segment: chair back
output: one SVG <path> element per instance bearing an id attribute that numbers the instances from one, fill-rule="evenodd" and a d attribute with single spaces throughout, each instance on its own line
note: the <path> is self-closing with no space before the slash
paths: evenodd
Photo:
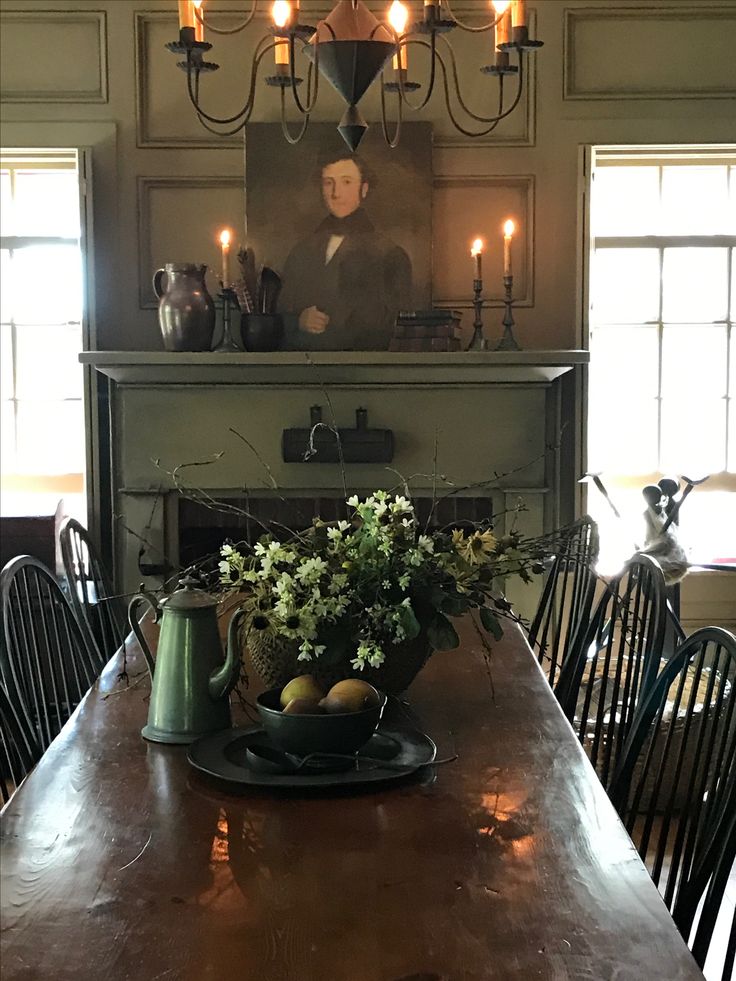
<path id="1" fill-rule="evenodd" d="M 602 782 L 607 789 L 625 744 L 639 699 L 651 687 L 660 665 L 666 622 L 666 589 L 663 573 L 656 561 L 645 555 L 637 555 L 627 563 L 622 572 L 608 583 L 583 638 L 561 669 L 556 690 L 556 695 Z"/>
<path id="2" fill-rule="evenodd" d="M 733 817 L 736 812 L 736 636 L 721 628 L 709 627 L 694 632 L 664 666 L 650 691 L 643 697 L 612 784 L 610 796 L 670 910 L 676 911 L 676 922 L 687 939 L 697 907 L 723 849 L 733 837 Z"/>
<path id="3" fill-rule="evenodd" d="M 67 518 L 60 529 L 59 537 L 63 564 L 67 581 L 71 602 L 80 621 L 87 624 L 104 660 L 108 660 L 123 643 L 126 633 L 126 621 L 122 601 L 115 593 L 111 580 L 85 528 L 73 518 Z"/>
<path id="4" fill-rule="evenodd" d="M 41 753 L 32 734 L 32 725 L 27 711 L 16 694 L 12 699 L 4 683 L 0 682 L 0 799 L 4 805 L 23 779 L 40 758 Z"/>
<path id="5" fill-rule="evenodd" d="M 85 631 L 80 625 L 70 604 L 50 571 L 38 560 L 30 556 L 20 556 L 10 561 L 0 573 L 0 587 L 4 640 L 0 654 L 0 676 L 8 689 L 17 691 L 28 710 L 38 746 L 45 751 L 95 680 L 102 659 Z"/>
<path id="6" fill-rule="evenodd" d="M 529 630 L 528 640 L 549 680 L 550 685 L 555 686 L 559 669 L 581 638 L 588 625 L 595 591 L 595 565 L 598 558 L 599 542 L 597 525 L 588 515 L 562 530 L 557 552 L 545 582 L 539 605 Z"/>

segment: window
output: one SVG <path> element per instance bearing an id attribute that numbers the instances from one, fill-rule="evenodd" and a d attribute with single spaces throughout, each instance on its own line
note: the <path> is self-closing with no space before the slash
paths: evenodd
<path id="1" fill-rule="evenodd" d="M 0 300 L 1 426 L 0 458 L 2 466 L 3 512 L 34 513 L 27 495 L 37 493 L 60 497 L 79 506 L 85 467 L 85 432 L 83 406 L 83 378 L 77 355 L 82 348 L 83 288 L 79 162 L 77 150 L 3 151 L 0 155 L 0 244 L 1 280 Z"/>
<path id="2" fill-rule="evenodd" d="M 591 359 L 588 408 L 588 470 L 601 473 L 616 505 L 628 520 L 632 542 L 611 525 L 612 515 L 604 499 L 591 488 L 588 506 L 610 533 L 601 537 L 628 549 L 644 536 L 642 487 L 668 474 L 709 480 L 691 494 L 681 513 L 680 536 L 695 562 L 734 559 L 736 552 L 736 295 L 736 146 L 705 148 L 595 148 L 591 159 L 589 321 Z M 618 553 L 612 563 L 626 556 Z"/>

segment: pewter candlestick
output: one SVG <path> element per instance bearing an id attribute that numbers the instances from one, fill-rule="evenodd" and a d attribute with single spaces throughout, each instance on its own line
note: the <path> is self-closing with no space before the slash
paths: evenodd
<path id="1" fill-rule="evenodd" d="M 473 305 L 475 314 L 473 323 L 474 331 L 471 341 L 467 348 L 468 351 L 478 351 L 487 350 L 488 346 L 487 340 L 483 336 L 482 310 L 483 306 L 482 292 L 483 284 L 481 279 L 476 278 L 473 282 L 474 296 Z"/>
<path id="2" fill-rule="evenodd" d="M 505 275 L 503 278 L 505 295 L 504 298 L 505 310 L 502 322 L 504 327 L 504 332 L 502 338 L 496 346 L 494 350 L 501 351 L 517 351 L 521 350 L 513 335 L 512 329 L 514 322 L 512 310 L 513 300 L 512 294 L 513 280 L 513 275 Z"/>
<path id="3" fill-rule="evenodd" d="M 230 312 L 231 304 L 237 309 L 239 309 L 237 298 L 233 289 L 229 287 L 222 286 L 221 291 L 219 295 L 222 302 L 223 333 L 220 341 L 213 351 L 217 353 L 238 352 L 241 350 L 232 337 L 230 322 L 231 321 Z"/>

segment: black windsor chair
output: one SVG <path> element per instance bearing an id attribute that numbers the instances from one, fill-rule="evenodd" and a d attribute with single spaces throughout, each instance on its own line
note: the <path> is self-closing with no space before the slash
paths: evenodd
<path id="1" fill-rule="evenodd" d="M 583 637 L 561 668 L 555 692 L 565 714 L 573 726 L 603 785 L 608 788 L 628 735 L 639 698 L 649 690 L 659 670 L 666 626 L 666 588 L 663 574 L 656 561 L 647 556 L 637 555 L 626 564 L 622 572 L 607 584 Z"/>
<path id="2" fill-rule="evenodd" d="M 560 532 L 560 545 L 547 576 L 538 607 L 529 629 L 528 638 L 530 646 L 537 651 L 538 660 L 553 687 L 557 679 L 558 671 L 587 628 L 592 607 L 596 581 L 595 566 L 598 558 L 599 542 L 597 525 L 590 517 L 585 516 Z"/>
<path id="3" fill-rule="evenodd" d="M 32 734 L 33 728 L 25 707 L 18 696 L 11 698 L 5 684 L 0 683 L 0 799 L 4 805 L 22 780 L 40 758 L 41 753 Z"/>
<path id="4" fill-rule="evenodd" d="M 18 691 L 23 702 L 27 706 L 38 746 L 45 751 L 95 680 L 103 660 L 92 639 L 78 621 L 70 604 L 50 571 L 38 560 L 30 556 L 20 556 L 10 561 L 0 573 L 0 580 L 4 641 L 0 655 L 0 674 L 7 688 Z"/>
<path id="5" fill-rule="evenodd" d="M 72 605 L 81 623 L 86 623 L 104 660 L 109 659 L 122 644 L 126 635 L 126 619 L 121 601 L 116 595 L 111 580 L 85 528 L 73 518 L 67 518 L 60 529 L 59 538 L 64 569 Z"/>
<path id="6" fill-rule="evenodd" d="M 733 860 L 736 801 L 736 636 L 719 627 L 706 627 L 692 634 L 662 669 L 651 690 L 642 698 L 610 790 L 610 797 L 684 937 L 688 939 L 700 899 L 711 881 L 710 902 L 700 921 L 696 957 L 702 965 L 717 913 L 718 893 L 728 876 Z"/>

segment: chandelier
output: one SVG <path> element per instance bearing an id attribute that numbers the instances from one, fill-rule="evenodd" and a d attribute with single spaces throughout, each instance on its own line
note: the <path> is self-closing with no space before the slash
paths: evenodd
<path id="1" fill-rule="evenodd" d="M 185 58 L 177 63 L 186 74 L 187 94 L 204 128 L 221 136 L 231 136 L 246 126 L 254 109 L 259 71 L 265 58 L 270 65 L 264 83 L 280 90 L 282 128 L 287 142 L 295 144 L 303 137 L 318 100 L 320 76 L 328 80 L 348 105 L 337 129 L 354 152 L 368 127 L 357 106 L 369 87 L 381 76 L 381 118 L 384 137 L 391 148 L 399 144 L 404 109 L 416 111 L 426 107 L 436 87 L 442 90 L 448 117 L 458 132 L 469 137 L 484 137 L 517 108 L 523 92 L 526 56 L 544 43 L 529 37 L 526 0 L 492 0 L 486 7 L 492 19 L 481 25 L 466 24 L 453 14 L 450 0 L 424 0 L 422 19 L 410 25 L 408 6 L 398 0 L 392 3 L 381 21 L 359 0 L 339 0 L 326 18 L 313 26 L 300 21 L 300 0 L 276 0 L 271 6 L 272 26 L 257 43 L 252 59 L 245 103 L 233 116 L 216 116 L 205 110 L 200 99 L 200 76 L 217 70 L 219 65 L 205 57 L 213 46 L 204 35 L 232 35 L 246 29 L 254 20 L 260 0 L 254 0 L 243 22 L 231 28 L 218 27 L 206 17 L 204 0 L 179 0 L 179 39 L 166 45 L 169 50 Z M 481 73 L 495 78 L 496 98 L 489 97 L 490 114 L 475 113 L 466 103 L 460 89 L 456 57 L 447 35 L 455 29 L 472 33 L 492 32 L 493 44 L 488 46 L 489 63 L 480 66 Z M 429 76 L 421 83 L 409 75 L 409 52 L 416 47 L 429 51 Z M 287 120 L 287 104 L 292 104 L 301 122 L 293 132 Z M 395 103 L 394 120 L 389 120 L 389 103 Z"/>

